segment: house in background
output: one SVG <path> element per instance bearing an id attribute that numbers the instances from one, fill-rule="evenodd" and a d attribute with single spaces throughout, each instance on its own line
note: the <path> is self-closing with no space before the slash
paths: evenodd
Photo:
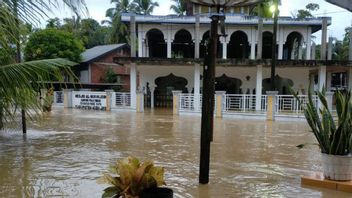
<path id="1" fill-rule="evenodd" d="M 165 15 L 167 16 L 139 15 L 128 13 L 121 14 L 121 21 L 134 28 L 130 32 L 135 32 L 137 53 L 136 57 L 126 58 L 116 57 L 115 62 L 131 68 L 131 102 L 136 100 L 135 90 L 144 91 L 150 101 L 150 107 L 172 107 L 172 91 L 179 90 L 194 96 L 194 106 L 201 104 L 200 97 L 202 85 L 202 60 L 206 55 L 207 41 L 209 37 L 210 22 L 209 13 L 215 11 L 211 7 L 192 5 L 190 10 L 186 16 Z M 332 21 L 330 17 L 307 18 L 301 21 L 291 17 L 278 17 L 278 27 L 276 52 L 278 56 L 278 63 L 276 69 L 276 89 L 280 95 L 291 95 L 290 87 L 296 92 L 305 95 L 311 86 L 321 90 L 324 86 L 330 91 L 338 89 L 346 89 L 352 87 L 352 71 L 349 67 L 349 63 L 331 62 L 332 47 L 331 38 L 327 46 L 328 27 Z M 225 9 L 226 16 L 224 32 L 227 37 L 221 37 L 217 45 L 218 53 L 218 60 L 216 64 L 215 90 L 220 91 L 226 91 L 227 94 L 246 95 L 256 98 L 250 109 L 260 111 L 265 103 L 261 100 L 270 89 L 270 77 L 271 71 L 270 66 L 272 54 L 273 20 L 252 16 L 250 7 L 234 8 Z M 316 61 L 316 46 L 312 35 L 320 30 L 322 36 L 321 59 Z"/>
<path id="2" fill-rule="evenodd" d="M 82 61 L 78 67 L 76 68 L 77 76 L 79 76 L 80 82 L 83 85 L 93 85 L 94 89 L 99 89 L 103 90 L 107 88 L 114 89 L 118 87 L 119 91 L 130 91 L 130 83 L 129 68 L 113 63 L 113 57 L 130 57 L 130 48 L 128 44 L 123 43 L 119 44 L 104 45 L 96 46 L 82 53 Z"/>

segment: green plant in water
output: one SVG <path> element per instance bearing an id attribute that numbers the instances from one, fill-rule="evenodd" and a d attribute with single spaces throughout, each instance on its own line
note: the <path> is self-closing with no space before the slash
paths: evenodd
<path id="1" fill-rule="evenodd" d="M 311 91 L 309 90 L 308 98 L 308 102 L 304 111 L 305 117 L 317 140 L 322 153 L 334 155 L 348 155 L 352 153 L 352 109 L 351 92 L 346 93 L 342 93 L 339 91 L 336 92 L 336 106 L 337 120 L 335 121 L 328 107 L 328 103 L 325 96 L 325 91 L 317 92 L 318 97 L 321 103 L 322 108 L 316 108 Z M 296 147 L 302 148 L 306 144 L 302 144 Z M 301 102 L 295 94 L 296 99 Z"/>
<path id="2" fill-rule="evenodd" d="M 118 197 L 122 196 L 124 198 L 136 198 L 140 195 L 143 190 L 157 187 L 165 184 L 164 179 L 164 171 L 163 167 L 154 166 L 153 162 L 149 161 L 141 162 L 135 157 L 128 157 L 117 161 L 114 165 L 110 166 L 109 171 L 112 175 L 105 173 L 102 177 L 98 179 L 98 183 L 106 183 L 112 185 L 112 186 L 105 188 L 102 196 L 103 198 L 112 197 Z"/>

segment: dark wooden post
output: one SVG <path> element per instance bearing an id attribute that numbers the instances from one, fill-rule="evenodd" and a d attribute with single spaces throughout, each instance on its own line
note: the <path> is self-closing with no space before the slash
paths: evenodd
<path id="1" fill-rule="evenodd" d="M 211 20 L 210 40 L 208 50 L 208 54 L 205 56 L 203 70 L 203 84 L 202 107 L 201 130 L 201 141 L 200 158 L 199 183 L 203 184 L 207 184 L 209 181 L 209 174 L 210 152 L 210 148 L 211 138 L 213 131 L 214 104 L 215 84 L 215 66 L 217 54 L 218 32 L 217 34 L 218 28 L 219 15 L 212 15 Z"/>

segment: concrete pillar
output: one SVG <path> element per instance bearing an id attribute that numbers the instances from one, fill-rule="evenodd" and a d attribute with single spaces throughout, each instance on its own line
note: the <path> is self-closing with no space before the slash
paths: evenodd
<path id="1" fill-rule="evenodd" d="M 316 46 L 315 42 L 312 42 L 311 53 L 311 60 L 316 60 Z"/>
<path id="2" fill-rule="evenodd" d="M 130 74 L 130 87 L 131 103 L 131 107 L 132 109 L 136 109 L 136 99 L 137 83 L 137 70 L 136 65 L 135 63 L 131 63 Z"/>
<path id="3" fill-rule="evenodd" d="M 254 28 L 252 28 L 251 35 L 251 44 L 250 59 L 253 60 L 255 59 L 255 55 L 256 39 L 256 32 Z"/>
<path id="4" fill-rule="evenodd" d="M 113 90 L 105 90 L 106 94 L 106 111 L 111 111 L 112 101 L 112 94 Z"/>
<path id="5" fill-rule="evenodd" d="M 266 94 L 268 95 L 267 104 L 267 120 L 270 121 L 275 121 L 276 107 L 276 95 L 279 93 L 276 91 L 267 91 Z"/>
<path id="6" fill-rule="evenodd" d="M 352 28 L 350 28 L 349 37 L 349 61 L 352 61 Z"/>
<path id="7" fill-rule="evenodd" d="M 173 96 L 173 113 L 174 115 L 178 115 L 179 113 L 180 95 L 182 92 L 183 91 L 175 90 L 173 92 L 172 90 Z"/>
<path id="8" fill-rule="evenodd" d="M 167 58 L 172 58 L 172 44 L 173 40 L 172 35 L 172 31 L 171 27 L 168 27 L 167 30 L 167 36 L 166 40 L 167 46 Z"/>
<path id="9" fill-rule="evenodd" d="M 328 44 L 328 51 L 327 60 L 332 60 L 332 46 L 333 38 L 331 37 L 329 37 Z"/>
<path id="10" fill-rule="evenodd" d="M 63 90 L 64 94 L 64 108 L 72 108 L 72 89 L 65 89 Z"/>
<path id="11" fill-rule="evenodd" d="M 299 45 L 298 56 L 298 60 L 303 60 L 303 46 L 302 41 Z"/>
<path id="12" fill-rule="evenodd" d="M 143 33 L 142 31 L 138 31 L 138 57 L 143 57 L 143 35 L 142 37 Z M 139 29 L 141 28 L 140 26 Z"/>
<path id="13" fill-rule="evenodd" d="M 326 83 L 325 87 L 326 85 L 326 90 L 329 91 L 331 90 L 331 85 L 332 73 L 326 72 Z"/>
<path id="14" fill-rule="evenodd" d="M 227 59 L 227 46 L 228 42 L 227 44 L 225 37 L 221 37 L 220 39 L 222 46 L 222 59 Z"/>
<path id="15" fill-rule="evenodd" d="M 263 69 L 262 65 L 257 65 L 256 83 L 256 111 L 261 111 L 261 109 L 262 103 L 261 105 L 262 99 L 261 101 L 262 95 L 262 85 L 263 73 Z"/>
<path id="16" fill-rule="evenodd" d="M 172 39 L 168 39 L 166 40 L 167 44 L 167 58 L 172 58 L 172 44 L 173 40 Z"/>
<path id="17" fill-rule="evenodd" d="M 200 15 L 198 14 L 196 14 L 195 32 L 195 37 L 194 41 L 195 45 L 194 44 L 195 48 L 194 52 L 195 52 L 194 56 L 196 59 L 200 57 L 200 30 L 199 32 L 200 26 Z"/>
<path id="18" fill-rule="evenodd" d="M 151 103 L 151 108 L 153 109 L 155 107 L 154 100 L 155 102 L 154 95 L 155 87 L 153 84 L 151 87 L 150 85 L 151 99 L 150 97 Z"/>
<path id="19" fill-rule="evenodd" d="M 311 33 L 312 35 L 311 27 L 308 27 L 307 35 L 306 48 L 306 60 L 311 60 Z"/>
<path id="20" fill-rule="evenodd" d="M 333 98 L 334 92 L 328 92 L 330 91 L 326 92 L 326 96 L 325 96 L 327 101 L 328 109 L 331 113 L 333 105 Z"/>
<path id="21" fill-rule="evenodd" d="M 223 104 L 225 102 L 226 98 L 226 91 L 215 91 L 216 98 L 215 115 L 218 118 L 222 118 Z"/>
<path id="22" fill-rule="evenodd" d="M 200 66 L 199 64 L 195 64 L 194 81 L 194 111 L 200 111 L 201 107 L 200 106 Z"/>
<path id="23" fill-rule="evenodd" d="M 142 91 L 137 91 L 136 96 L 136 112 L 139 113 L 143 113 L 144 111 L 144 92 Z"/>
<path id="24" fill-rule="evenodd" d="M 257 43 L 253 42 L 252 41 L 251 46 L 250 59 L 253 60 L 255 59 L 255 48 L 256 44 Z"/>
<path id="25" fill-rule="evenodd" d="M 130 42 L 131 40 L 130 44 L 131 48 L 130 47 L 131 51 L 131 57 L 136 57 L 136 30 L 135 15 L 131 15 L 130 18 L 130 25 L 131 23 L 130 30 Z"/>
<path id="26" fill-rule="evenodd" d="M 283 58 L 283 49 L 284 43 L 283 42 L 279 42 L 278 46 L 279 44 L 278 58 L 278 60 L 282 60 Z"/>
<path id="27" fill-rule="evenodd" d="M 320 59 L 322 60 L 326 60 L 326 52 L 327 46 L 326 48 L 327 36 L 327 18 L 325 17 L 323 17 L 322 25 L 322 29 L 321 46 L 321 55 Z"/>
<path id="28" fill-rule="evenodd" d="M 320 66 L 319 68 L 318 81 L 318 85 L 319 91 L 322 91 L 324 86 L 325 88 L 326 86 L 326 66 Z"/>
<path id="29" fill-rule="evenodd" d="M 262 37 L 263 23 L 263 19 L 261 18 L 259 18 L 258 23 L 257 39 L 257 59 L 262 59 Z"/>

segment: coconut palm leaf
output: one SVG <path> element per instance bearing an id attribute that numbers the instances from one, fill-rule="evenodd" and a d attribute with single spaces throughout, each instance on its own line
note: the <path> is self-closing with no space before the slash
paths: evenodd
<path id="1" fill-rule="evenodd" d="M 31 117 L 41 111 L 41 106 L 37 96 L 41 88 L 46 88 L 47 86 L 46 82 L 54 80 L 64 82 L 64 77 L 67 76 L 73 77 L 74 75 L 69 67 L 78 64 L 64 59 L 47 59 L 49 60 L 44 60 L 25 62 L 23 63 L 0 66 L 0 125 L 5 120 L 13 120 L 17 109 L 25 109 L 27 114 Z"/>

